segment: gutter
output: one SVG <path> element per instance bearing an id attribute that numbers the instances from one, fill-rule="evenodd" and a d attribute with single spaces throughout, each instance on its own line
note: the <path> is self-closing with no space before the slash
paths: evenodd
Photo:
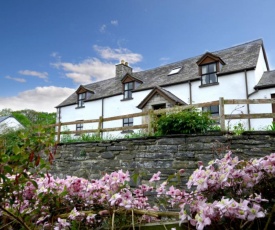
<path id="1" fill-rule="evenodd" d="M 248 83 L 247 74 L 247 70 L 244 70 L 245 78 L 246 95 L 246 99 L 250 98 L 249 97 L 248 90 Z M 250 131 L 251 128 L 251 120 L 252 119 L 248 118 L 248 127 Z M 251 105 L 247 104 L 247 112 L 249 116 L 250 114 L 250 106 Z"/>
<path id="2" fill-rule="evenodd" d="M 102 107 L 101 116 L 103 120 L 104 117 L 104 98 L 102 98 Z M 101 123 L 101 128 L 103 129 L 104 122 Z M 99 132 L 101 133 L 101 137 L 103 137 L 103 132 Z"/>
<path id="3" fill-rule="evenodd" d="M 189 102 L 191 106 L 192 104 L 192 86 L 191 81 L 187 82 L 189 83 L 189 99 L 190 101 Z"/>

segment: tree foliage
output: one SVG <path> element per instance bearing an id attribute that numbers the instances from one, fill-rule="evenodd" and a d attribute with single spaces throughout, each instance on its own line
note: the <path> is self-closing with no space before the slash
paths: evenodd
<path id="1" fill-rule="evenodd" d="M 12 116 L 16 118 L 24 127 L 28 127 L 32 125 L 46 125 L 55 124 L 56 122 L 56 113 L 38 112 L 33 110 L 25 109 L 26 110 L 13 111 L 10 109 L 4 109 L 0 111 L 0 116 Z"/>

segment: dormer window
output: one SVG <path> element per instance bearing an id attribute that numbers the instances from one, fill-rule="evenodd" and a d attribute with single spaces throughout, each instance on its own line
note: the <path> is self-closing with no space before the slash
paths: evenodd
<path id="1" fill-rule="evenodd" d="M 84 100 L 86 100 L 86 93 L 87 92 L 78 94 L 78 107 L 84 107 Z"/>
<path id="2" fill-rule="evenodd" d="M 201 77 L 201 86 L 214 85 L 220 84 L 218 82 L 218 78 L 217 73 L 221 71 L 222 65 L 226 65 L 225 64 L 221 58 L 213 54 L 207 52 L 207 53 L 202 56 L 197 62 L 197 64 L 199 68 L 199 73 L 198 73 Z"/>
<path id="3" fill-rule="evenodd" d="M 77 99 L 76 104 L 77 102 L 77 107 L 75 108 L 83 108 L 85 107 L 84 104 L 87 100 L 91 99 L 92 94 L 94 94 L 94 92 L 84 86 L 81 85 L 76 92 L 77 96 Z"/>
<path id="4" fill-rule="evenodd" d="M 212 64 L 208 64 L 201 66 L 201 73 L 202 71 L 201 79 L 201 83 L 202 85 L 206 84 L 210 84 L 218 82 L 218 79 L 216 74 L 217 72 L 216 63 L 210 63 Z"/>
<path id="5" fill-rule="evenodd" d="M 135 78 L 128 74 L 127 73 L 121 81 L 123 86 L 123 97 L 122 101 L 127 100 L 133 99 L 132 93 L 133 95 L 133 90 L 139 87 L 140 84 L 142 84 L 142 81 L 136 78 Z"/>
<path id="6" fill-rule="evenodd" d="M 132 91 L 134 88 L 134 82 L 127 82 L 129 83 L 124 83 L 124 99 L 132 99 Z"/>

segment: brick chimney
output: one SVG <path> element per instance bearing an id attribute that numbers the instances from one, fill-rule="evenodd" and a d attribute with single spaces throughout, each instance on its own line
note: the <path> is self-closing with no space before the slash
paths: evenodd
<path id="1" fill-rule="evenodd" d="M 125 76 L 126 74 L 127 73 L 132 74 L 132 68 L 128 66 L 128 62 L 126 62 L 123 60 L 121 60 L 121 63 L 116 65 L 116 78 L 121 78 Z"/>

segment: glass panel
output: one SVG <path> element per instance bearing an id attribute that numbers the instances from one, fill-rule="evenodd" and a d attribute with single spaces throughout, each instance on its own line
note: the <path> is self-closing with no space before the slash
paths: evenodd
<path id="1" fill-rule="evenodd" d="M 202 74 L 206 74 L 208 72 L 208 68 L 207 67 L 209 66 L 206 65 L 204 66 L 202 66 Z"/>
<path id="2" fill-rule="evenodd" d="M 208 107 L 203 107 L 202 110 L 204 112 L 209 112 L 210 110 L 210 108 Z"/>
<path id="3" fill-rule="evenodd" d="M 217 78 L 216 74 L 212 73 L 214 74 L 210 74 L 210 83 L 212 83 L 217 82 Z"/>
<path id="4" fill-rule="evenodd" d="M 210 79 L 209 75 L 205 75 L 205 80 L 206 84 L 209 84 L 210 83 Z"/>
<path id="5" fill-rule="evenodd" d="M 177 67 L 177 68 L 171 70 L 168 75 L 170 75 L 178 73 L 181 69 L 181 67 Z"/>
<path id="6" fill-rule="evenodd" d="M 216 63 L 211 64 L 207 65 L 209 66 L 208 71 L 210 73 L 216 72 Z"/>
<path id="7" fill-rule="evenodd" d="M 202 84 L 206 84 L 206 75 L 203 75 L 202 78 Z"/>
<path id="8" fill-rule="evenodd" d="M 125 83 L 124 86 L 124 90 L 128 90 L 128 85 L 129 87 L 128 83 Z"/>
<path id="9" fill-rule="evenodd" d="M 211 106 L 211 113 L 219 113 L 219 107 L 217 106 Z"/>
<path id="10" fill-rule="evenodd" d="M 133 82 L 129 82 L 128 85 L 129 83 L 129 89 L 133 89 Z"/>

